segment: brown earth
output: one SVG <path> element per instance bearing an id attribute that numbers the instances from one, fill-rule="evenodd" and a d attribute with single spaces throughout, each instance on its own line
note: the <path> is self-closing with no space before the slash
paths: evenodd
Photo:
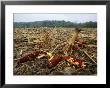
<path id="1" fill-rule="evenodd" d="M 81 50 L 74 49 L 73 48 L 71 53 L 66 53 L 69 55 L 75 56 L 86 61 L 86 67 L 82 69 L 83 68 L 78 68 L 73 65 L 70 64 L 66 61 L 65 60 L 58 63 L 55 67 L 49 68 L 48 68 L 47 64 L 48 58 L 45 57 L 41 58 L 35 58 L 31 61 L 28 61 L 19 65 L 16 64 L 16 59 L 20 58 L 21 54 L 26 54 L 24 53 L 30 52 L 36 50 L 41 50 L 45 51 L 50 52 L 54 50 L 53 55 L 58 54 L 62 51 L 64 55 L 64 47 L 66 46 L 60 46 L 60 45 L 64 43 L 68 43 L 68 41 L 74 34 L 74 32 L 75 28 L 52 28 L 42 27 L 40 28 L 31 28 L 23 29 L 25 28 L 17 29 L 19 28 L 14 29 L 14 51 L 13 56 L 14 62 L 13 69 L 14 75 L 96 75 L 97 73 L 97 64 L 94 64 L 92 60 L 89 58 L 92 58 L 96 63 L 97 61 L 97 32 L 96 28 L 81 28 L 81 30 L 79 34 L 78 35 L 78 39 L 80 39 L 86 42 L 87 43 L 83 46 L 79 46 Z M 58 45 L 61 47 L 59 47 L 56 49 L 54 48 Z M 87 55 L 84 53 L 85 51 L 87 54 Z"/>

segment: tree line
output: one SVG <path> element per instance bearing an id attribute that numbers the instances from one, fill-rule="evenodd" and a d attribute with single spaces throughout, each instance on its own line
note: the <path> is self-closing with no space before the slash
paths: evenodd
<path id="1" fill-rule="evenodd" d="M 42 21 L 28 22 L 14 22 L 14 28 L 30 28 L 43 27 L 81 27 L 85 28 L 83 27 L 88 28 L 96 28 L 97 26 L 97 22 L 92 22 L 92 21 L 81 23 L 79 23 L 67 21 L 61 20 L 63 21 L 56 21 L 58 20 L 54 21 L 44 20 L 46 21 Z"/>

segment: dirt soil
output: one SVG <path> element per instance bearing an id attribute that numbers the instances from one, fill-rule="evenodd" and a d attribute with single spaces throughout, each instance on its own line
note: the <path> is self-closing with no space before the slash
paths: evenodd
<path id="1" fill-rule="evenodd" d="M 39 58 L 37 57 L 30 61 L 25 62 L 18 65 L 16 59 L 17 59 L 21 57 L 21 54 L 24 54 L 32 51 L 39 50 L 45 51 L 48 52 L 54 51 L 53 54 L 55 55 L 61 53 L 65 54 L 63 50 L 65 46 L 62 46 L 54 50 L 56 46 L 61 44 L 65 42 L 66 43 L 71 38 L 74 33 L 75 28 L 52 28 L 43 27 L 39 28 L 31 28 L 23 29 L 25 28 L 17 29 L 19 28 L 14 29 L 14 44 L 13 61 L 13 74 L 16 75 L 96 75 L 97 73 L 97 32 L 96 28 L 81 28 L 81 30 L 79 34 L 78 35 L 78 39 L 82 40 L 85 42 L 84 46 L 79 45 L 80 49 L 81 50 L 75 49 L 77 48 L 72 48 L 72 51 L 67 53 L 65 53 L 71 56 L 75 56 L 76 58 L 84 60 L 86 64 L 86 67 L 84 68 L 74 67 L 76 66 L 72 65 L 65 60 L 62 61 L 58 63 L 55 67 L 49 68 L 48 67 L 48 59 L 47 57 Z M 92 58 L 96 63 L 96 64 L 90 59 Z M 77 45 L 76 42 L 75 45 Z"/>

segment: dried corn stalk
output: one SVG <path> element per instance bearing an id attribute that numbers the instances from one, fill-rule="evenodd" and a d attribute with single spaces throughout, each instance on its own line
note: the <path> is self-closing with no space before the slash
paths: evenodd
<path id="1" fill-rule="evenodd" d="M 62 49 L 64 49 L 64 53 L 65 51 L 66 53 L 70 51 L 71 51 L 71 50 L 74 45 L 76 38 L 77 38 L 80 31 L 80 29 L 78 28 L 76 28 L 74 33 L 73 33 L 71 38 L 68 40 L 66 46 Z"/>

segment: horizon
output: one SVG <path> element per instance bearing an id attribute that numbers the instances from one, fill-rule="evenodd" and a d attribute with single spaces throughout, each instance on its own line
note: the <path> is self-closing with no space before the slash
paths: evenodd
<path id="1" fill-rule="evenodd" d="M 24 22 L 13 22 L 16 23 L 27 23 L 34 22 L 32 23 L 37 22 L 50 21 L 62 21 L 74 23 L 78 23 L 79 22 L 74 22 L 62 20 L 43 20 L 41 21 L 36 21 Z M 93 22 L 98 22 L 96 21 L 88 21 L 84 22 L 80 22 L 80 23 Z"/>

